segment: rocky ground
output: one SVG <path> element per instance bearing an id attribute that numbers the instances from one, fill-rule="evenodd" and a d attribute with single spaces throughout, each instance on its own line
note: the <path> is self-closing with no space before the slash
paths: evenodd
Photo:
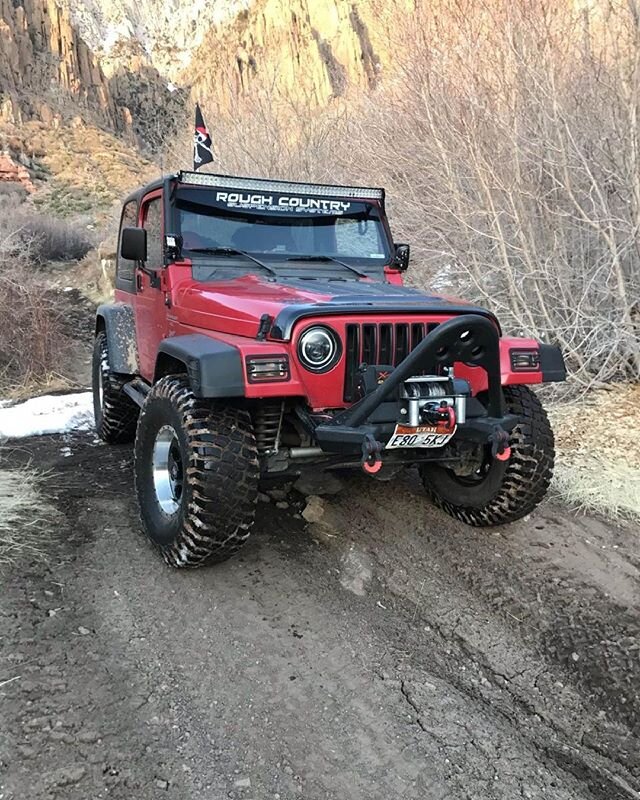
<path id="1" fill-rule="evenodd" d="M 23 440 L 5 459 L 5 469 L 30 462 L 47 472 L 33 510 L 40 517 L 42 559 L 25 559 L 3 572 L 0 617 L 0 796 L 5 800 L 132 798 L 364 800 L 417 799 L 442 800 L 531 798 L 621 800 L 639 797 L 640 569 L 637 529 L 613 526 L 548 505 L 518 524 L 489 531 L 466 528 L 428 505 L 411 473 L 393 484 L 352 477 L 341 494 L 326 499 L 310 525 L 297 515 L 306 502 L 299 494 L 260 504 L 256 531 L 242 555 L 219 567 L 187 572 L 170 571 L 141 536 L 131 490 L 131 448 L 107 448 L 86 437 Z"/>

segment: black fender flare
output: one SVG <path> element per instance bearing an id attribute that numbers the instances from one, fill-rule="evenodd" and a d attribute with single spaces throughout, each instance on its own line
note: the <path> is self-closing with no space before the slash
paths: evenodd
<path id="1" fill-rule="evenodd" d="M 565 364 L 563 355 L 559 347 L 547 344 L 539 343 L 539 362 L 542 373 L 542 379 L 543 383 L 552 382 L 561 382 L 567 380 L 567 370 Z"/>
<path id="2" fill-rule="evenodd" d="M 110 367 L 113 372 L 128 375 L 138 374 L 139 366 L 134 312 L 133 307 L 125 303 L 109 303 L 100 305 L 96 312 L 96 333 L 103 328 L 106 333 Z"/>
<path id="3" fill-rule="evenodd" d="M 245 378 L 241 354 L 236 347 L 204 334 L 188 334 L 166 338 L 159 344 L 155 378 L 161 377 L 159 368 L 163 354 L 185 365 L 191 389 L 197 397 L 212 398 L 241 397 L 245 395 Z"/>

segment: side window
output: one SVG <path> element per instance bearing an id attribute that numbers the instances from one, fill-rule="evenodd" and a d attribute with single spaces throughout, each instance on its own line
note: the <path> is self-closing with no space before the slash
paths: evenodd
<path id="1" fill-rule="evenodd" d="M 145 207 L 144 220 L 143 226 L 147 231 L 147 265 L 151 268 L 157 268 L 161 267 L 163 263 L 162 232 L 162 203 L 161 198 L 155 198 L 148 202 Z"/>
<path id="2" fill-rule="evenodd" d="M 128 227 L 135 227 L 137 224 L 137 201 L 134 200 L 129 202 L 124 206 L 121 219 L 120 229 L 120 233 L 118 241 L 118 249 L 116 259 L 116 274 L 118 279 L 125 281 L 133 281 L 134 275 L 135 262 L 121 258 L 120 251 L 121 233 L 123 228 Z"/>

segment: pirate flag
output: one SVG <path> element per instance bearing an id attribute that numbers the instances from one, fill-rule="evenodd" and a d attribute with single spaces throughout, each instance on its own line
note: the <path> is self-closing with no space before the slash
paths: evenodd
<path id="1" fill-rule="evenodd" d="M 210 134 L 205 124 L 199 104 L 196 104 L 194 140 L 194 171 L 204 165 L 214 161 L 214 157 L 212 149 L 212 142 Z"/>

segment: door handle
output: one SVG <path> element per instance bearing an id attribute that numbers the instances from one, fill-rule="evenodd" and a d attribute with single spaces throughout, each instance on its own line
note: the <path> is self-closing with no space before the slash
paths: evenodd
<path id="1" fill-rule="evenodd" d="M 143 286 L 141 274 L 142 273 L 138 272 L 136 274 L 136 287 L 138 292 L 142 292 L 143 290 Z"/>

